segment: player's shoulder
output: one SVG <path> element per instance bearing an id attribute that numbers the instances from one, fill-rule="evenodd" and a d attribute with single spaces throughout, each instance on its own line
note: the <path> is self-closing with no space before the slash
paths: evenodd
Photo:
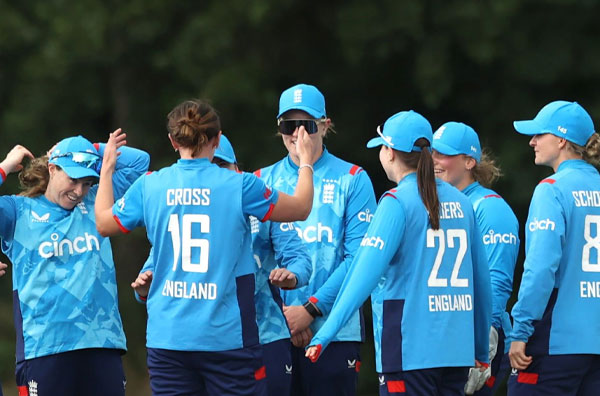
<path id="1" fill-rule="evenodd" d="M 356 176 L 360 174 L 365 173 L 364 169 L 358 165 L 344 160 L 334 155 L 327 151 L 322 155 L 324 155 L 323 159 L 327 167 L 332 171 L 338 172 L 343 175 L 346 174 L 349 176 Z"/>
<path id="2" fill-rule="evenodd" d="M 284 163 L 287 159 L 287 157 L 284 157 L 284 158 L 270 165 L 258 169 L 251 173 L 260 178 L 267 178 L 272 175 L 276 173 L 281 172 L 284 170 Z"/>

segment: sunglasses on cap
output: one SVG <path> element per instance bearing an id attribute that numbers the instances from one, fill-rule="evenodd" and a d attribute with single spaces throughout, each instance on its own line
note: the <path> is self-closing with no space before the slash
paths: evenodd
<path id="1" fill-rule="evenodd" d="M 84 168 L 93 170 L 99 174 L 101 169 L 102 163 L 102 158 L 98 155 L 93 153 L 83 152 L 70 152 L 62 154 L 51 157 L 51 161 L 58 158 L 67 157 L 71 159 L 71 161 Z"/>
<path id="2" fill-rule="evenodd" d="M 322 120 L 306 119 L 297 120 L 283 119 L 278 119 L 278 128 L 280 133 L 284 135 L 292 135 L 296 129 L 303 125 L 308 134 L 313 134 L 317 133 L 318 129 L 318 123 L 324 122 Z"/>

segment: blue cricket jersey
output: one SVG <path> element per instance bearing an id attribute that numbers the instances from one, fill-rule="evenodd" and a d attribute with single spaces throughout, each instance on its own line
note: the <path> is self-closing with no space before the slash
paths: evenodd
<path id="1" fill-rule="evenodd" d="M 376 370 L 381 373 L 440 367 L 473 366 L 475 360 L 488 362 L 488 338 L 491 321 L 492 300 L 488 264 L 471 204 L 465 195 L 441 180 L 436 181 L 440 205 L 440 230 L 431 229 L 427 212 L 420 198 L 417 186 L 416 174 L 412 173 L 403 178 L 396 187 L 383 195 L 373 219 L 345 279 L 328 319 L 311 341 L 311 345 L 321 344 L 324 349 L 334 338 L 336 333 L 371 293 L 376 354 Z"/>
<path id="2" fill-rule="evenodd" d="M 518 235 L 519 223 L 513 211 L 502 197 L 492 190 L 481 186 L 478 182 L 474 182 L 461 191 L 468 196 L 473 205 L 477 222 L 482 235 L 482 240 L 487 256 L 491 279 L 493 304 L 492 315 L 492 325 L 497 329 L 503 328 L 505 336 L 509 336 L 512 330 L 510 318 L 506 310 L 507 302 L 512 292 L 514 271 L 516 263 L 520 241 Z M 510 348 L 510 342 L 505 342 L 505 352 Z"/>
<path id="3" fill-rule="evenodd" d="M 294 228 L 289 227 L 287 223 L 267 222 L 261 223 L 254 217 L 250 217 L 253 243 L 253 252 L 256 263 L 255 275 L 256 279 L 255 300 L 260 343 L 265 344 L 291 337 L 282 310 L 282 301 L 279 288 L 272 285 L 269 281 L 270 272 L 277 268 L 286 268 L 297 276 L 297 288 L 307 285 L 312 271 L 312 264 L 305 247 Z"/>
<path id="4" fill-rule="evenodd" d="M 14 305 L 14 317 L 17 339 L 17 361 L 86 348 L 112 348 L 126 350 L 126 344 L 118 307 L 116 277 L 110 242 L 96 231 L 94 208 L 97 186 L 93 186 L 80 204 L 71 210 L 67 210 L 47 200 L 44 195 L 33 198 L 12 195 L 0 197 L 0 235 L 2 251 L 7 255 L 13 264 L 12 274 Z M 117 199 L 148 168 L 149 158 L 147 153 L 131 148 L 121 147 L 113 179 L 114 193 Z M 96 146 L 102 156 L 104 145 Z"/>
<path id="5" fill-rule="evenodd" d="M 147 301 L 148 320 L 147 327 L 147 347 L 184 351 L 219 351 L 236 349 L 259 344 L 254 301 L 254 273 L 255 263 L 252 253 L 248 216 L 252 215 L 264 221 L 268 220 L 279 195 L 267 187 L 264 182 L 251 174 L 233 172 L 210 163 L 207 158 L 183 159 L 170 166 L 140 178 L 113 207 L 113 212 L 124 231 L 145 225 L 148 238 L 152 245 L 152 260 L 154 264 L 154 274 Z"/>
<path id="6" fill-rule="evenodd" d="M 512 311 L 514 322 L 511 340 L 527 342 L 527 354 L 600 354 L 600 176 L 593 166 L 582 160 L 567 160 L 560 164 L 555 174 L 541 181 L 535 189 L 530 206 L 526 229 L 526 255 L 523 274 L 517 302 Z"/>
<path id="7" fill-rule="evenodd" d="M 284 230 L 295 229 L 303 241 L 312 261 L 312 274 L 306 287 L 281 292 L 285 305 L 302 305 L 311 297 L 323 314 L 323 317 L 317 317 L 311 325 L 314 334 L 327 318 L 346 273 L 347 266 L 341 264 L 346 261 L 351 262 L 376 208 L 375 198 L 371 182 L 367 174 L 360 167 L 344 161 L 331 154 L 324 148 L 323 154 L 314 165 L 314 195 L 312 211 L 306 220 L 294 223 L 281 223 L 280 227 Z M 287 156 L 278 162 L 255 173 L 276 189 L 289 194 L 294 192 L 298 177 L 298 166 Z M 362 341 L 364 337 L 361 316 L 357 307 L 347 324 L 336 334 L 334 341 Z"/>

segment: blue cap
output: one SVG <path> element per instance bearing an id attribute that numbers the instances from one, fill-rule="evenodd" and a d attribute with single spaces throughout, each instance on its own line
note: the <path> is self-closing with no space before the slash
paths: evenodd
<path id="1" fill-rule="evenodd" d="M 452 156 L 462 154 L 470 156 L 479 162 L 481 158 L 481 148 L 478 136 L 474 129 L 464 123 L 456 122 L 447 122 L 441 126 L 433 135 L 432 148 L 442 154 Z"/>
<path id="2" fill-rule="evenodd" d="M 299 84 L 285 90 L 281 95 L 279 102 L 279 113 L 277 117 L 278 119 L 286 112 L 290 110 L 301 110 L 306 112 L 316 119 L 326 117 L 325 104 L 325 100 L 323 95 L 315 86 L 304 84 Z"/>
<path id="3" fill-rule="evenodd" d="M 59 166 L 70 178 L 77 179 L 87 177 L 93 177 L 100 178 L 99 174 L 101 166 L 102 158 L 98 153 L 93 144 L 82 136 L 77 136 L 61 140 L 50 154 L 49 162 Z"/>
<path id="4" fill-rule="evenodd" d="M 219 158 L 227 162 L 232 164 L 236 164 L 237 162 L 233 148 L 227 137 L 223 134 L 221 134 L 220 141 L 219 145 L 214 154 L 214 156 Z"/>
<path id="5" fill-rule="evenodd" d="M 593 122 L 590 116 L 583 107 L 576 102 L 560 101 L 555 101 L 548 104 L 542 108 L 533 120 L 515 121 L 513 124 L 516 131 L 525 135 L 533 135 L 549 133 L 572 142 L 580 146 L 585 146 L 590 137 L 594 134 L 594 127 Z"/>
<path id="6" fill-rule="evenodd" d="M 367 147 L 371 148 L 384 145 L 393 149 L 405 152 L 420 151 L 419 147 L 413 145 L 419 138 L 426 138 L 431 144 L 432 138 L 432 128 L 428 120 L 418 113 L 412 110 L 397 113 L 389 118 L 383 125 L 382 129 L 378 128 L 377 132 L 381 136 L 372 139 L 367 143 Z"/>

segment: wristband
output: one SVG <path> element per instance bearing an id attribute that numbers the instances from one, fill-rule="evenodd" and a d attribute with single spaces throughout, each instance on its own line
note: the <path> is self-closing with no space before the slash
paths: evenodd
<path id="1" fill-rule="evenodd" d="M 314 169 L 312 165 L 308 164 L 304 164 L 300 165 L 298 169 L 298 174 L 302 168 L 309 168 L 314 175 Z"/>
<path id="2" fill-rule="evenodd" d="M 322 316 L 322 314 L 318 309 L 315 304 L 310 301 L 307 301 L 307 302 L 303 304 L 303 306 L 312 317 L 315 318 L 318 316 Z"/>

